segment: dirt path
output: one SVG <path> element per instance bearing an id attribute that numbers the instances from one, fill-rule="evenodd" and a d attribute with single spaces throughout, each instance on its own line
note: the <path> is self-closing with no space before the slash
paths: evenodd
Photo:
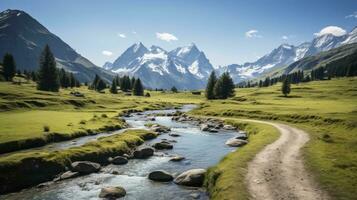
<path id="1" fill-rule="evenodd" d="M 280 138 L 273 143 L 267 146 L 260 152 L 256 156 L 250 163 L 248 167 L 248 173 L 246 179 L 249 191 L 253 199 L 262 200 L 283 200 L 281 199 L 321 200 L 330 199 L 326 192 L 322 191 L 312 179 L 308 172 L 304 169 L 303 161 L 300 149 L 302 148 L 309 139 L 309 135 L 303 131 L 283 124 L 267 122 L 255 120 L 246 120 L 249 121 L 263 123 L 271 125 L 277 128 L 281 134 Z"/>

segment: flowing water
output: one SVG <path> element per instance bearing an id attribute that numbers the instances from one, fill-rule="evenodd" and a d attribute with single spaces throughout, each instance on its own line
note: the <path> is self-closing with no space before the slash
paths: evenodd
<path id="1" fill-rule="evenodd" d="M 196 193 L 200 194 L 200 199 L 209 199 L 203 189 L 179 186 L 172 182 L 166 183 L 155 182 L 148 179 L 147 176 L 151 171 L 158 170 L 165 170 L 173 174 L 177 174 L 189 169 L 198 168 L 207 168 L 218 163 L 221 158 L 228 153 L 236 149 L 225 145 L 226 140 L 238 134 L 236 131 L 227 131 L 221 130 L 217 133 L 210 133 L 200 131 L 199 127 L 189 123 L 184 123 L 173 121 L 167 116 L 156 116 L 154 122 L 171 128 L 171 133 L 176 133 L 181 135 L 181 137 L 172 137 L 167 134 L 162 134 L 157 138 L 146 143 L 145 145 L 150 145 L 165 138 L 171 140 L 173 139 L 177 141 L 172 150 L 162 150 L 155 152 L 154 156 L 148 159 L 132 159 L 125 165 L 109 165 L 104 168 L 104 172 L 92 174 L 56 183 L 44 188 L 32 188 L 16 193 L 5 196 L 5 199 L 48 199 L 52 200 L 59 199 L 67 200 L 80 199 L 98 199 L 98 195 L 101 189 L 106 186 L 121 186 L 126 189 L 127 195 L 122 199 L 145 200 L 151 200 L 168 199 L 172 200 L 185 199 L 192 199 L 189 194 Z M 177 110 L 156 110 L 133 114 L 125 119 L 132 128 L 145 128 L 144 124 L 149 122 L 148 116 L 156 114 L 165 114 L 174 112 Z M 186 159 L 180 162 L 173 162 L 169 161 L 172 155 L 180 155 L 185 157 Z M 195 108 L 191 105 L 186 105 L 180 110 L 185 112 Z M 113 170 L 118 171 L 119 175 L 110 174 Z"/>

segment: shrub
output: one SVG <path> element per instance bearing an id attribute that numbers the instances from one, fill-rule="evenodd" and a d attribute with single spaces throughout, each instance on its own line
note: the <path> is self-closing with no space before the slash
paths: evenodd
<path id="1" fill-rule="evenodd" d="M 101 116 L 102 118 L 106 118 L 109 117 L 105 114 L 102 114 Z"/>
<path id="2" fill-rule="evenodd" d="M 81 120 L 80 123 L 81 124 L 86 124 L 86 121 L 85 120 Z"/>
<path id="3" fill-rule="evenodd" d="M 44 133 L 45 132 L 49 132 L 50 131 L 50 127 L 48 125 L 44 125 L 43 128 Z"/>

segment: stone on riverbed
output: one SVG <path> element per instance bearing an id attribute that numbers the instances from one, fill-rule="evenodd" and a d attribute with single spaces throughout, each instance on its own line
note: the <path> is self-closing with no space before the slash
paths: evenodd
<path id="1" fill-rule="evenodd" d="M 235 138 L 231 138 L 227 140 L 225 144 L 232 147 L 240 147 L 246 145 L 248 142 L 245 140 Z"/>
<path id="2" fill-rule="evenodd" d="M 117 156 L 108 160 L 113 164 L 118 165 L 122 165 L 128 163 L 128 159 L 126 157 L 122 156 Z"/>
<path id="3" fill-rule="evenodd" d="M 190 186 L 197 187 L 201 187 L 203 183 L 206 171 L 205 169 L 192 169 L 185 172 L 184 172 L 175 178 L 174 182 L 179 185 Z"/>
<path id="4" fill-rule="evenodd" d="M 135 150 L 133 154 L 134 158 L 140 159 L 144 159 L 149 157 L 153 155 L 154 153 L 154 149 L 150 147 L 143 147 L 145 148 L 141 148 L 137 150 Z"/>
<path id="5" fill-rule="evenodd" d="M 79 172 L 76 172 L 68 171 L 64 173 L 59 177 L 61 181 L 62 180 L 69 179 L 71 178 L 74 178 L 80 175 Z"/>
<path id="6" fill-rule="evenodd" d="M 168 142 L 164 141 L 160 141 L 162 142 L 155 143 L 153 146 L 154 148 L 159 150 L 166 149 L 172 149 L 173 147 L 173 145 Z"/>
<path id="7" fill-rule="evenodd" d="M 148 177 L 150 180 L 162 182 L 168 182 L 173 180 L 173 176 L 167 172 L 162 170 L 157 170 L 159 171 L 154 171 L 149 174 Z"/>
<path id="8" fill-rule="evenodd" d="M 97 163 L 86 161 L 76 161 L 71 164 L 72 170 L 74 172 L 78 172 L 82 174 L 87 174 L 97 172 L 101 169 L 101 165 Z"/>
<path id="9" fill-rule="evenodd" d="M 200 129 L 202 131 L 209 131 L 210 128 L 208 124 L 201 124 Z"/>
<path id="10" fill-rule="evenodd" d="M 170 133 L 169 136 L 174 137 L 180 137 L 182 135 L 175 133 Z"/>
<path id="11" fill-rule="evenodd" d="M 234 126 L 230 125 L 225 125 L 224 124 L 223 129 L 228 130 L 235 130 L 236 128 Z"/>
<path id="12" fill-rule="evenodd" d="M 178 162 L 183 160 L 186 158 L 182 156 L 175 156 L 171 158 L 170 161 L 174 162 Z"/>
<path id="13" fill-rule="evenodd" d="M 111 199 L 115 199 L 123 197 L 126 195 L 126 190 L 122 187 L 119 186 L 115 187 L 110 187 L 102 188 L 100 193 L 99 196 L 101 198 Z"/>

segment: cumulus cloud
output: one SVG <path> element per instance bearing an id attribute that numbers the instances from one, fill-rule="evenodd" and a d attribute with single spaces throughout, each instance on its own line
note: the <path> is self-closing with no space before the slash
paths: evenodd
<path id="1" fill-rule="evenodd" d="M 288 40 L 290 38 L 288 36 L 284 35 L 282 37 L 283 40 Z"/>
<path id="2" fill-rule="evenodd" d="M 157 38 L 161 40 L 168 41 L 166 42 L 174 41 L 178 40 L 178 38 L 172 34 L 163 32 L 164 33 L 158 33 L 157 31 L 156 36 Z"/>
<path id="3" fill-rule="evenodd" d="M 331 34 L 335 36 L 341 36 L 346 34 L 347 33 L 346 30 L 343 29 L 339 27 L 335 26 L 328 26 L 320 30 L 320 32 L 316 33 L 313 34 L 318 37 L 319 36 L 325 35 L 327 34 Z"/>
<path id="4" fill-rule="evenodd" d="M 346 16 L 345 18 L 353 18 L 357 19 L 357 11 L 354 12 L 354 13 Z"/>
<path id="5" fill-rule="evenodd" d="M 255 29 L 251 30 L 250 30 L 245 33 L 245 36 L 248 38 L 260 38 L 263 36 L 259 35 L 258 34 L 258 30 L 253 30 Z"/>
<path id="6" fill-rule="evenodd" d="M 122 33 L 119 33 L 118 36 L 122 38 L 126 38 L 126 35 Z"/>
<path id="7" fill-rule="evenodd" d="M 103 55 L 107 56 L 111 56 L 114 54 L 110 51 L 104 50 L 102 52 Z"/>

